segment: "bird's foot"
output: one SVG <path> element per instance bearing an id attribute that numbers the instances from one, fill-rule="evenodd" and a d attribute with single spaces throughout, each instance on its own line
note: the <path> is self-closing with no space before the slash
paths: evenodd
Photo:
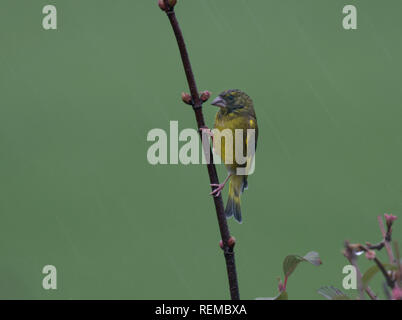
<path id="1" fill-rule="evenodd" d="M 211 184 L 212 187 L 217 187 L 209 194 L 214 196 L 217 197 L 222 193 L 220 192 L 224 189 L 225 183 L 220 183 L 222 184 Z"/>

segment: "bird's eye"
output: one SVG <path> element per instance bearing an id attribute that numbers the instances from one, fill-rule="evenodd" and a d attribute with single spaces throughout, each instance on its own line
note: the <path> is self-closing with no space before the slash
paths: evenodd
<path id="1" fill-rule="evenodd" d="M 233 101 L 234 100 L 234 96 L 233 95 L 229 95 L 228 97 L 229 101 Z"/>

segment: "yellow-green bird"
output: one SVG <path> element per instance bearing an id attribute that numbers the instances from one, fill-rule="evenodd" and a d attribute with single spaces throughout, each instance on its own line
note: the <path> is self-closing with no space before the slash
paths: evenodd
<path id="1" fill-rule="evenodd" d="M 252 159 L 254 155 L 258 137 L 258 127 L 252 99 L 246 93 L 235 89 L 222 92 L 218 97 L 213 100 L 212 105 L 220 107 L 220 110 L 216 113 L 214 128 L 224 132 L 223 130 L 228 129 L 232 132 L 233 140 L 233 151 L 232 153 L 225 149 L 225 136 L 221 135 L 220 145 L 216 138 L 213 139 L 214 150 L 221 158 L 229 174 L 222 184 L 213 184 L 212 186 L 217 187 L 210 193 L 218 197 L 226 183 L 230 178 L 227 206 L 226 204 L 225 213 L 228 218 L 233 216 L 240 224 L 242 221 L 240 202 L 240 196 L 247 187 L 247 172 L 239 174 L 240 170 L 250 166 Z M 243 152 L 241 155 L 247 159 L 246 163 L 239 162 L 235 152 Z M 241 133 L 244 139 L 238 139 L 236 135 L 236 131 Z M 250 140 L 250 136 L 254 138 L 255 144 Z M 236 130 L 237 129 L 242 129 L 242 131 Z"/>

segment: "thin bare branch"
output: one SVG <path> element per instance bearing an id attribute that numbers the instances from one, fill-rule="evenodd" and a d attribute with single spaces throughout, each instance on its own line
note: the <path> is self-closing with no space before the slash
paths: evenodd
<path id="1" fill-rule="evenodd" d="M 394 257 L 390 242 L 391 234 L 385 230 L 383 220 L 381 216 L 378 216 L 378 221 L 382 235 L 385 247 L 388 255 L 389 261 L 392 265 L 394 262 Z"/>
<path id="2" fill-rule="evenodd" d="M 195 115 L 198 128 L 200 133 L 200 137 L 202 138 L 201 128 L 205 128 L 205 123 L 202 111 L 202 105 L 203 101 L 200 97 L 197 87 L 183 35 L 174 10 L 175 1 L 163 0 L 163 2 L 159 1 L 160 8 L 165 11 L 168 17 L 177 41 L 184 69 L 191 95 L 191 102 Z M 234 249 L 234 238 L 230 236 L 227 220 L 224 211 L 224 204 L 221 196 L 215 197 L 213 196 L 222 242 L 222 247 L 224 254 L 229 282 L 230 294 L 232 300 L 240 300 L 237 276 Z M 211 155 L 211 147 L 203 145 L 204 152 L 206 159 L 210 159 L 207 165 L 208 172 L 211 184 L 218 184 L 219 182 L 215 164 L 209 155 Z M 168 3 L 174 4 L 171 7 Z M 213 192 L 213 187 L 210 188 Z"/>

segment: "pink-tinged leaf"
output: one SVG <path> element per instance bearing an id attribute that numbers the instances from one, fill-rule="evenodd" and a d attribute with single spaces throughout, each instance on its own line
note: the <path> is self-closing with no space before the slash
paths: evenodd
<path id="1" fill-rule="evenodd" d="M 308 253 L 303 257 L 305 261 L 309 262 L 314 265 L 317 266 L 318 266 L 322 264 L 322 262 L 320 258 L 318 253 L 313 251 Z"/>

